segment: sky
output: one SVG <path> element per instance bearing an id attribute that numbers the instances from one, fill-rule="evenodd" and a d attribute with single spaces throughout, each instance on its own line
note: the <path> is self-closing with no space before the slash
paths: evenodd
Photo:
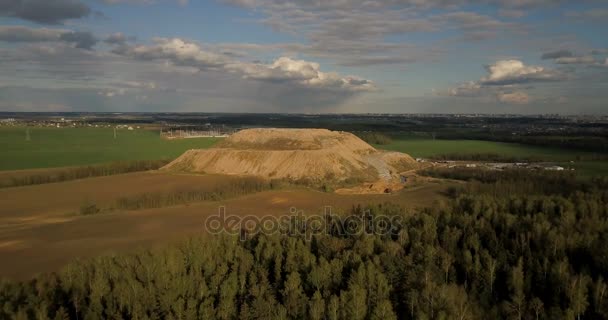
<path id="1" fill-rule="evenodd" d="M 179 112 L 368 113 L 608 114 L 608 1 L 582 0 L 291 0 L 0 0 L 0 111 Z"/>

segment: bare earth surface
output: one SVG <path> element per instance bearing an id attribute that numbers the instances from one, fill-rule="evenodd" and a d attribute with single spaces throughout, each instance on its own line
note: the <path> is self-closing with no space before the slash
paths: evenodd
<path id="1" fill-rule="evenodd" d="M 351 133 L 334 131 L 323 129 L 246 129 L 227 138 L 214 148 L 199 150 L 189 150 L 163 169 L 170 171 L 239 175 L 246 174 L 268 178 L 306 179 L 317 181 L 354 179 L 367 181 L 399 179 L 398 172 L 403 171 L 404 165 L 415 166 L 416 162 L 408 155 L 403 153 L 378 151 L 368 144 Z"/>
<path id="2" fill-rule="evenodd" d="M 219 206 L 226 206 L 227 214 L 264 216 L 269 215 L 287 214 L 292 206 L 307 214 L 319 212 L 326 206 L 331 206 L 336 211 L 346 210 L 355 204 L 393 202 L 412 208 L 432 205 L 434 201 L 442 197 L 442 193 L 450 184 L 429 183 L 410 188 L 393 195 L 342 195 L 302 189 L 261 192 L 224 201 L 208 201 L 189 205 L 136 211 L 113 212 L 87 216 L 74 214 L 85 200 L 101 205 L 110 204 L 120 197 L 150 192 L 177 190 L 193 185 L 211 187 L 225 179 L 239 178 L 213 175 L 183 175 L 158 172 L 144 172 L 122 175 L 94 178 L 50 184 L 4 189 L 0 190 L 0 268 L 0 277 L 26 279 L 37 273 L 56 270 L 76 258 L 94 257 L 100 254 L 165 244 L 193 235 L 204 233 L 204 219 L 217 212 Z"/>

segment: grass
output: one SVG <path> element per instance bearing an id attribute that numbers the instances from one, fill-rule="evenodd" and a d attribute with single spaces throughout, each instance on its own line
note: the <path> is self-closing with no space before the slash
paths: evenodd
<path id="1" fill-rule="evenodd" d="M 391 143 L 384 145 L 373 145 L 379 149 L 391 150 L 407 153 L 416 158 L 430 158 L 435 156 L 459 154 L 463 155 L 468 154 L 496 154 L 508 158 L 535 159 L 550 162 L 554 162 L 567 167 L 574 167 L 579 175 L 585 177 L 596 175 L 608 175 L 608 161 L 603 160 L 597 161 L 587 160 L 578 162 L 577 157 L 591 159 L 596 154 L 592 152 L 579 151 L 552 147 L 531 146 L 522 144 L 474 140 L 435 140 L 427 138 L 414 137 L 410 136 L 401 136 L 399 137 L 393 137 Z M 574 160 L 574 165 L 569 162 Z"/>
<path id="2" fill-rule="evenodd" d="M 428 158 L 434 156 L 448 154 L 466 154 L 493 153 L 508 157 L 525 158 L 529 157 L 536 158 L 541 158 L 547 161 L 564 161 L 575 160 L 577 155 L 588 156 L 594 154 L 589 152 L 566 150 L 558 148 L 530 146 L 521 144 L 474 140 L 434 140 L 426 138 L 421 138 L 405 136 L 403 137 L 393 138 L 391 143 L 384 145 L 373 145 L 377 148 L 403 152 L 409 154 L 414 157 Z"/>
<path id="3" fill-rule="evenodd" d="M 139 129 L 131 131 L 125 129 L 117 130 L 117 138 L 114 139 L 113 128 L 29 128 L 30 136 L 30 141 L 26 141 L 26 129 L 22 127 L 5 127 L 0 129 L 0 144 L 2 155 L 0 159 L 0 170 L 10 170 L 89 165 L 119 161 L 136 160 L 174 159 L 188 149 L 207 148 L 216 143 L 221 138 L 201 138 L 170 140 L 161 139 L 157 131 Z"/>
<path id="4" fill-rule="evenodd" d="M 574 168 L 578 175 L 584 178 L 589 178 L 595 176 L 608 176 L 608 161 L 600 160 L 598 161 L 580 161 L 570 165 L 573 169 Z"/>

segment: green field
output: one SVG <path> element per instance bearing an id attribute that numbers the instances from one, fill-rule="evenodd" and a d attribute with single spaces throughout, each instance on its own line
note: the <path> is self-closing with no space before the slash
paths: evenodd
<path id="1" fill-rule="evenodd" d="M 532 146 L 520 144 L 474 140 L 435 140 L 428 138 L 405 136 L 393 138 L 391 143 L 384 145 L 374 145 L 375 148 L 397 151 L 407 153 L 413 157 L 428 158 L 434 156 L 450 154 L 465 154 L 492 153 L 507 157 L 522 158 L 531 158 L 544 161 L 555 162 L 569 168 L 574 168 L 581 176 L 604 175 L 608 175 L 608 161 L 577 161 L 577 156 L 586 157 L 591 157 L 595 153 L 580 151 L 548 147 Z M 569 162 L 574 160 L 574 164 Z"/>
<path id="2" fill-rule="evenodd" d="M 426 158 L 438 155 L 447 154 L 462 154 L 493 153 L 505 156 L 526 158 L 524 157 L 541 158 L 550 161 L 567 161 L 576 159 L 576 155 L 591 155 L 591 153 L 544 147 L 531 146 L 519 144 L 476 140 L 434 140 L 426 138 L 404 137 L 393 139 L 391 143 L 386 145 L 376 145 L 377 148 L 403 152 L 407 153 L 414 157 Z"/>
<path id="3" fill-rule="evenodd" d="M 0 170 L 11 170 L 85 165 L 127 160 L 141 160 L 172 159 L 177 157 L 188 149 L 207 148 L 217 142 L 220 138 L 201 138 L 174 140 L 165 140 L 160 138 L 158 131 L 140 129 L 131 131 L 124 129 L 117 130 L 117 136 L 114 140 L 113 128 L 47 128 L 29 127 L 30 141 L 26 141 L 26 129 L 15 127 L 0 128 L 0 146 L 1 150 L 0 165 Z"/>
<path id="4" fill-rule="evenodd" d="M 158 131 L 141 129 L 130 131 L 125 129 L 117 130 L 116 140 L 112 128 L 46 128 L 30 127 L 30 141 L 26 141 L 26 129 L 22 127 L 0 127 L 0 146 L 2 150 L 0 161 L 0 170 L 9 170 L 74 166 L 95 164 L 126 160 L 151 160 L 176 158 L 188 149 L 209 148 L 221 138 L 203 138 L 172 140 L 161 139 Z M 573 164 L 569 163 L 578 156 L 592 156 L 591 152 L 585 152 L 509 143 L 473 140 L 435 140 L 419 137 L 403 136 L 393 138 L 392 143 L 385 145 L 375 145 L 376 148 L 404 152 L 416 157 L 426 158 L 438 155 L 457 154 L 493 153 L 508 157 L 534 158 L 563 164 L 577 169 L 581 175 L 590 175 L 597 174 L 608 175 L 608 161 L 577 161 Z"/>

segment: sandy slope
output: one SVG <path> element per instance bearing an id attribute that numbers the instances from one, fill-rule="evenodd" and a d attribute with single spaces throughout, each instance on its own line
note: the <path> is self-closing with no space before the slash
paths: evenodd
<path id="1" fill-rule="evenodd" d="M 202 150 L 190 150 L 162 169 L 188 172 L 255 175 L 270 178 L 279 178 L 321 180 L 345 180 L 349 178 L 367 181 L 373 181 L 379 179 L 389 180 L 396 177 L 406 163 L 415 166 L 415 162 L 409 155 L 394 152 L 386 153 L 377 150 L 351 133 L 330 131 L 325 129 L 246 129 L 235 134 L 223 141 L 218 147 Z"/>

